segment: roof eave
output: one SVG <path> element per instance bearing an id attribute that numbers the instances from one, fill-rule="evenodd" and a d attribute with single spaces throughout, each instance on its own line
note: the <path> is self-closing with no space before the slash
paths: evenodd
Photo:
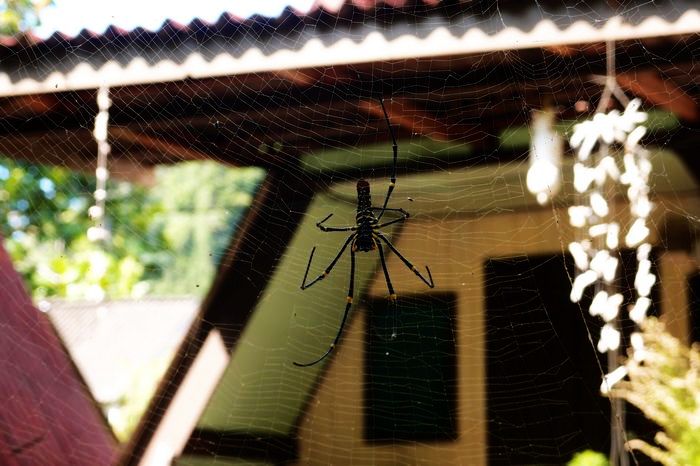
<path id="1" fill-rule="evenodd" d="M 543 18 L 541 12 L 532 10 L 519 14 L 503 14 L 484 19 L 466 15 L 450 22 L 444 18 L 430 18 L 414 24 L 393 25 L 389 28 L 373 25 L 363 25 L 343 31 L 319 32 L 310 27 L 292 35 L 274 35 L 262 42 L 255 33 L 244 34 L 237 40 L 222 36 L 203 43 L 191 38 L 166 46 L 153 47 L 147 44 L 130 43 L 126 46 L 104 47 L 100 52 L 76 50 L 59 58 L 54 55 L 36 57 L 30 67 L 21 63 L 0 72 L 0 97 L 93 89 L 102 86 L 115 87 L 297 69 L 387 61 L 465 55 L 488 52 L 561 46 L 611 41 L 624 41 L 657 37 L 686 36 L 700 33 L 700 9 L 687 0 L 681 0 L 671 5 L 645 5 L 627 10 L 623 16 L 611 10 L 573 17 L 551 13 Z"/>

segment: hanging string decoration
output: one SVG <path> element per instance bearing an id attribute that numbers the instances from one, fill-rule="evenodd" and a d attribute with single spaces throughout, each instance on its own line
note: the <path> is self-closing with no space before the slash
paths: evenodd
<path id="1" fill-rule="evenodd" d="M 596 349 L 602 353 L 619 350 L 622 335 L 617 327 L 617 318 L 624 299 L 621 293 L 612 290 L 612 283 L 617 273 L 618 261 L 615 252 L 619 246 L 621 225 L 612 219 L 609 206 L 610 192 L 606 187 L 614 183 L 625 185 L 632 220 L 624 239 L 625 247 L 636 248 L 638 267 L 634 283 L 637 300 L 628 307 L 629 318 L 639 326 L 644 320 L 651 303 L 649 296 L 657 277 L 651 273 L 649 231 L 646 223 L 653 206 L 649 199 L 649 176 L 652 168 L 648 152 L 639 144 L 647 129 L 642 125 L 647 119 L 647 113 L 640 111 L 641 101 L 634 99 L 628 103 L 623 112 L 614 109 L 608 113 L 598 113 L 591 119 L 576 125 L 570 140 L 571 147 L 576 150 L 577 159 L 574 168 L 574 187 L 583 202 L 569 208 L 569 218 L 571 225 L 585 232 L 583 239 L 570 243 L 568 248 L 574 259 L 578 273 L 573 283 L 570 298 L 572 302 L 580 302 L 587 287 L 594 287 L 595 293 L 589 309 L 591 315 L 600 317 L 604 322 Z M 605 394 L 618 381 L 625 377 L 627 370 L 624 365 L 616 368 L 604 377 L 601 389 Z M 645 357 L 641 334 L 636 330 L 631 336 L 632 357 L 639 362 Z M 611 152 L 613 145 L 624 149 L 622 171 Z"/>
<path id="2" fill-rule="evenodd" d="M 111 103 L 109 96 L 109 89 L 105 87 L 101 87 L 98 91 L 97 95 L 98 113 L 95 120 L 95 124 L 93 135 L 97 143 L 97 165 L 95 174 L 96 178 L 96 188 L 94 194 L 95 204 L 90 207 L 88 213 L 95 223 L 87 232 L 87 236 L 90 241 L 95 242 L 105 241 L 109 239 L 110 235 L 109 231 L 105 224 L 105 207 L 107 195 L 106 187 L 109 174 L 107 167 L 107 159 L 111 149 L 107 139 L 108 137 L 108 130 L 109 110 Z"/>

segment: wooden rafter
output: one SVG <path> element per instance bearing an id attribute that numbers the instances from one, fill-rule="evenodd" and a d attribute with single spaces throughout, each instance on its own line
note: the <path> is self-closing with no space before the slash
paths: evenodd
<path id="1" fill-rule="evenodd" d="M 123 143 L 136 145 L 148 150 L 178 161 L 185 160 L 203 160 L 210 159 L 211 157 L 199 151 L 177 144 L 164 140 L 160 138 L 135 131 L 129 128 L 115 126 L 110 128 L 109 136 Z"/>
<path id="2" fill-rule="evenodd" d="M 27 95 L 14 97 L 4 100 L 0 105 L 0 112 L 4 117 L 17 118 L 24 118 L 33 116 L 38 114 L 40 115 L 49 112 L 56 112 L 65 109 L 60 100 L 55 95 L 49 94 L 40 94 L 36 95 Z"/>
<path id="3" fill-rule="evenodd" d="M 634 94 L 643 98 L 653 104 L 666 109 L 677 115 L 679 119 L 689 122 L 695 122 L 700 121 L 700 108 L 697 102 L 670 80 L 664 80 L 656 71 L 650 70 L 644 71 L 623 73 L 617 74 L 617 79 L 620 86 Z"/>
<path id="4" fill-rule="evenodd" d="M 339 67 L 317 67 L 304 69 L 290 70 L 279 70 L 272 73 L 273 76 L 289 81 L 295 85 L 302 87 L 307 87 L 320 84 L 333 85 L 342 82 L 348 82 L 352 80 L 346 68 L 338 66 Z"/>
<path id="5" fill-rule="evenodd" d="M 576 45 L 566 44 L 555 45 L 544 47 L 544 50 L 563 57 L 574 57 L 580 55 L 588 56 L 605 54 L 605 42 L 595 42 L 593 43 Z"/>
<path id="6" fill-rule="evenodd" d="M 476 132 L 474 127 L 457 124 L 452 125 L 438 119 L 434 116 L 427 112 L 417 108 L 409 99 L 401 98 L 387 99 L 384 103 L 392 124 L 405 128 L 414 134 L 422 135 L 438 141 L 447 141 L 460 138 L 467 134 Z M 378 101 L 370 100 L 364 100 L 359 102 L 358 107 L 361 110 L 377 118 L 384 118 L 384 114 L 382 110 L 381 105 Z"/>
<path id="7" fill-rule="evenodd" d="M 54 165 L 93 175 L 96 164 L 96 146 L 90 130 L 84 129 L 69 131 L 55 131 L 31 133 L 23 135 L 3 136 L 0 140 L 0 153 L 13 158 L 43 165 Z M 152 167 L 138 162 L 142 158 L 111 156 L 107 165 L 113 178 L 135 182 L 144 185 L 151 185 L 154 179 Z"/>

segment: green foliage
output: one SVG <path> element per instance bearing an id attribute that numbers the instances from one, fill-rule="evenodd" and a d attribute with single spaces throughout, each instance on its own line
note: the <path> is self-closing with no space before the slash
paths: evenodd
<path id="1" fill-rule="evenodd" d="M 93 223 L 86 213 L 93 201 L 94 179 L 62 168 L 38 166 L 11 160 L 0 160 L 0 231 L 16 267 L 25 279 L 35 298 L 62 297 L 77 299 L 99 299 L 103 297 L 137 297 L 149 291 L 160 294 L 202 294 L 213 277 L 217 260 L 226 248 L 230 234 L 246 208 L 262 176 L 262 171 L 255 169 L 226 169 L 212 162 L 182 164 L 158 169 L 156 186 L 152 190 L 122 182 L 108 183 L 107 224 L 112 237 L 102 245 L 87 241 L 86 231 Z"/>
<path id="2" fill-rule="evenodd" d="M 38 11 L 42 8 L 52 3 L 52 1 L 40 0 L 0 0 L 0 34 L 5 35 L 12 35 L 29 28 L 38 24 Z"/>
<path id="3" fill-rule="evenodd" d="M 112 180 L 107 186 L 106 225 L 112 236 L 103 243 L 93 243 L 87 240 L 87 229 L 94 225 L 87 212 L 93 201 L 94 179 L 62 168 L 38 166 L 0 158 L 0 232 L 17 269 L 22 274 L 35 299 L 54 297 L 99 300 L 103 298 L 139 297 L 145 293 L 167 295 L 200 294 L 205 292 L 213 278 L 218 262 L 228 246 L 231 234 L 248 206 L 264 174 L 259 168 L 229 169 L 212 162 L 195 162 L 157 168 L 155 186 L 151 189 Z M 107 410 L 109 421 L 119 439 L 127 439 L 144 410 L 169 360 L 169 356 L 147 361 L 132 374 L 134 382 L 119 404 Z"/>
<path id="4" fill-rule="evenodd" d="M 148 252 L 157 251 L 161 246 L 157 233 L 149 231 L 149 219 L 159 208 L 157 203 L 149 202 L 147 190 L 121 182 L 114 182 L 109 185 L 110 198 L 106 206 L 113 219 L 129 221 L 111 221 L 112 239 L 106 247 L 88 242 L 85 231 L 93 224 L 86 213 L 91 202 L 95 182 L 88 177 L 55 167 L 36 166 L 23 162 L 4 160 L 0 165 L 0 210 L 0 232 L 6 239 L 6 246 L 18 270 L 22 274 L 36 298 L 55 296 L 74 298 L 99 298 L 105 293 L 116 296 L 128 296 L 134 290 L 146 267 L 150 266 Z"/>
<path id="5" fill-rule="evenodd" d="M 227 247 L 232 232 L 252 199 L 252 195 L 263 177 L 262 170 L 251 168 L 228 170 L 213 162 L 189 162 L 170 167 L 160 167 L 157 172 L 157 184 L 151 194 L 161 202 L 161 209 L 153 218 L 152 227 L 162 233 L 166 249 L 178 253 L 169 255 L 163 266 L 163 275 L 154 285 L 153 292 L 157 294 L 180 294 L 184 288 L 192 295 L 206 292 L 206 285 L 212 280 L 219 261 Z"/>
<path id="6" fill-rule="evenodd" d="M 628 442 L 629 447 L 640 451 L 654 460 L 667 466 L 683 466 L 700 464 L 700 346 L 688 347 L 667 332 L 662 324 L 651 317 L 642 326 L 645 349 L 643 362 L 638 362 L 631 358 L 627 365 L 629 380 L 621 382 L 612 389 L 612 395 L 622 398 L 636 406 L 650 419 L 657 423 L 663 429 L 655 435 L 655 446 L 638 439 L 633 439 Z"/>
<path id="7" fill-rule="evenodd" d="M 602 453 L 591 450 L 586 450 L 575 454 L 573 458 L 567 464 L 567 466 L 609 466 L 609 462 L 606 456 Z"/>

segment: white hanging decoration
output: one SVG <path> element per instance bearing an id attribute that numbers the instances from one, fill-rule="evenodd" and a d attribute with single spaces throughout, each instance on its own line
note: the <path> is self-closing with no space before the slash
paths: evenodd
<path id="1" fill-rule="evenodd" d="M 628 247 L 632 247 L 636 246 L 647 238 L 649 234 L 649 230 L 645 223 L 644 218 L 638 218 L 633 224 L 625 238 L 625 242 Z"/>
<path id="2" fill-rule="evenodd" d="M 638 246 L 637 251 L 637 261 L 640 262 L 643 260 L 648 259 L 649 255 L 651 251 L 651 244 L 647 243 L 645 243 Z"/>
<path id="3" fill-rule="evenodd" d="M 608 394 L 613 386 L 620 381 L 627 375 L 628 371 L 627 367 L 623 365 L 618 367 L 610 373 L 605 375 L 601 383 L 600 390 L 602 394 Z"/>
<path id="4" fill-rule="evenodd" d="M 601 289 L 595 296 L 589 308 L 589 313 L 593 316 L 601 316 L 605 322 L 609 322 L 618 316 L 619 308 L 623 301 L 623 296 L 618 293 L 609 296 L 607 292 Z"/>
<path id="5" fill-rule="evenodd" d="M 93 135 L 97 143 L 98 154 L 97 161 L 97 167 L 95 172 L 96 180 L 96 187 L 94 194 L 95 204 L 88 209 L 88 215 L 96 223 L 87 230 L 87 237 L 89 241 L 94 242 L 107 241 L 110 237 L 110 233 L 105 224 L 105 208 L 107 197 L 107 193 L 106 186 L 109 175 L 107 168 L 107 158 L 111 148 L 107 141 L 108 137 L 108 131 L 109 109 L 111 105 L 111 101 L 109 97 L 109 89 L 105 87 L 98 88 L 97 97 L 98 113 L 95 119 L 95 126 L 93 131 Z"/>
<path id="6" fill-rule="evenodd" d="M 642 333 L 638 332 L 634 332 L 631 336 L 631 345 L 633 349 L 633 359 L 638 362 L 639 362 L 645 359 L 647 355 L 646 347 L 645 347 Z"/>
<path id="7" fill-rule="evenodd" d="M 587 248 L 583 242 L 573 242 L 569 244 L 569 251 L 573 257 L 577 268 L 584 271 L 588 269 L 589 260 L 587 252 Z M 590 247 L 590 245 L 587 246 Z"/>
<path id="8" fill-rule="evenodd" d="M 600 339 L 598 343 L 597 348 L 599 352 L 604 353 L 610 350 L 615 350 L 619 348 L 620 340 L 620 332 L 609 323 L 607 323 L 602 327 Z"/>
<path id="9" fill-rule="evenodd" d="M 563 145 L 562 139 L 554 128 L 554 112 L 550 110 L 534 111 L 532 117 L 532 133 L 530 151 L 530 167 L 527 173 L 526 184 L 529 191 L 535 195 L 539 204 L 543 205 L 559 192 L 561 185 L 561 172 Z"/>
<path id="10" fill-rule="evenodd" d="M 591 315 L 600 317 L 604 322 L 597 348 L 601 352 L 617 350 L 621 343 L 621 335 L 616 326 L 616 320 L 624 300 L 623 295 L 602 289 L 600 285 L 613 282 L 619 261 L 614 252 L 619 246 L 621 226 L 618 222 L 606 220 L 611 214 L 609 200 L 605 196 L 607 183 L 618 182 L 626 186 L 632 222 L 624 236 L 625 246 L 637 248 L 638 269 L 635 279 L 636 303 L 628 306 L 629 318 L 639 325 L 643 322 L 651 305 L 649 295 L 657 277 L 652 273 L 649 258 L 651 246 L 647 241 L 650 234 L 647 221 L 653 207 L 649 197 L 649 178 L 652 168 L 647 152 L 639 144 L 648 129 L 642 125 L 647 119 L 647 114 L 640 110 L 641 100 L 635 99 L 628 103 L 623 111 L 613 110 L 608 113 L 597 113 L 592 119 L 575 125 L 569 145 L 576 150 L 577 161 L 574 165 L 574 189 L 586 199 L 568 209 L 570 225 L 580 229 L 586 228 L 588 239 L 573 242 L 568 246 L 579 272 L 573 282 L 570 298 L 574 302 L 580 301 L 586 288 L 595 285 L 597 290 L 589 309 Z M 627 375 L 627 367 L 620 366 L 605 376 L 600 390 L 607 393 L 612 386 Z M 635 360 L 643 360 L 645 353 L 640 333 L 634 332 L 631 339 L 632 353 Z M 608 151 L 608 147 L 613 143 L 624 150 L 622 171 Z"/>
<path id="11" fill-rule="evenodd" d="M 636 323 L 641 324 L 646 317 L 646 314 L 651 304 L 651 300 L 646 297 L 640 297 L 632 308 L 629 312 L 630 319 Z"/>
<path id="12" fill-rule="evenodd" d="M 637 292 L 638 296 L 645 297 L 649 295 L 652 287 L 656 281 L 656 277 L 654 274 L 650 273 L 651 263 L 648 259 L 644 259 L 638 262 L 638 269 L 635 277 L 634 286 Z"/>
<path id="13" fill-rule="evenodd" d="M 570 299 L 573 303 L 580 301 L 581 298 L 585 289 L 596 282 L 598 278 L 598 274 L 591 270 L 587 270 L 581 274 L 577 275 L 573 282 L 572 289 L 570 295 Z"/>
<path id="14" fill-rule="evenodd" d="M 604 217 L 608 215 L 609 211 L 608 203 L 602 195 L 598 192 L 593 192 L 590 197 L 590 199 L 592 210 L 598 217 Z"/>
<path id="15" fill-rule="evenodd" d="M 603 224 L 599 224 L 591 226 L 588 231 L 590 236 L 593 238 L 604 235 L 608 232 L 609 225 L 606 223 L 601 223 Z"/>
<path id="16" fill-rule="evenodd" d="M 582 193 L 587 191 L 592 182 L 596 179 L 596 170 L 592 168 L 587 167 L 582 163 L 578 162 L 573 165 L 574 175 L 574 187 L 577 192 Z"/>
<path id="17" fill-rule="evenodd" d="M 572 206 L 568 208 L 568 212 L 570 219 L 570 224 L 575 227 L 580 228 L 586 225 L 587 220 L 591 217 L 592 213 L 592 209 L 587 206 Z"/>
<path id="18" fill-rule="evenodd" d="M 613 222 L 608 225 L 608 228 L 606 238 L 606 247 L 612 250 L 617 249 L 618 245 L 619 238 L 620 228 L 619 224 L 617 222 Z"/>

